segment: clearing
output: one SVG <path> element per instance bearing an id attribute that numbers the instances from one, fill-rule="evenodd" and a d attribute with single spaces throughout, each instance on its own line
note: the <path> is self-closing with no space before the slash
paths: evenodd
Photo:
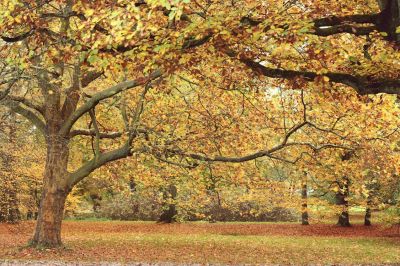
<path id="1" fill-rule="evenodd" d="M 254 264 L 339 264 L 360 264 L 365 263 L 380 264 L 384 263 L 391 264 L 400 263 L 400 237 L 396 228 L 387 228 L 375 225 L 368 228 L 358 224 L 348 228 L 341 228 L 334 225 L 320 224 L 305 226 L 288 223 L 220 223 L 210 224 L 201 222 L 178 224 L 156 224 L 152 222 L 92 221 L 65 221 L 63 225 L 63 240 L 66 247 L 62 249 L 37 251 L 31 248 L 24 248 L 33 231 L 34 222 L 24 222 L 18 225 L 12 225 L 0 224 L 0 258 L 4 260 L 35 261 L 90 262 L 94 263 L 105 262 L 116 262 L 120 263 L 139 262 L 155 263 L 159 262 L 180 263 L 187 263 Z"/>

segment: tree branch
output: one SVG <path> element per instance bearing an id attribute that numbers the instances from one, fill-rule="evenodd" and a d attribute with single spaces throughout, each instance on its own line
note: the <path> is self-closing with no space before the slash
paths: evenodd
<path id="1" fill-rule="evenodd" d="M 379 29 L 375 26 L 357 26 L 349 24 L 345 24 L 343 25 L 339 25 L 323 27 L 315 27 L 314 30 L 313 34 L 320 36 L 324 36 L 324 37 L 342 33 L 347 33 L 352 34 L 358 36 L 362 36 L 367 35 Z"/>
<path id="2" fill-rule="evenodd" d="M 92 140 L 92 147 L 94 148 L 94 154 L 95 158 L 96 159 L 97 159 L 100 153 L 100 132 L 98 127 L 97 120 L 95 113 L 95 108 L 94 108 L 89 111 L 89 112 L 94 130 L 95 132 L 94 139 L 95 137 L 95 142 L 94 147 L 93 146 L 93 137 Z"/>
<path id="3" fill-rule="evenodd" d="M 0 101 L 1 101 L 7 97 L 11 90 L 13 86 L 17 81 L 17 79 L 15 79 L 10 82 L 5 90 L 0 92 Z"/>
<path id="4" fill-rule="evenodd" d="M 331 16 L 314 20 L 314 25 L 317 27 L 336 26 L 336 25 L 352 23 L 369 24 L 374 24 L 378 23 L 378 21 L 380 14 L 355 14 L 357 15 L 338 16 Z"/>
<path id="5" fill-rule="evenodd" d="M 313 81 L 319 77 L 325 76 L 329 78 L 329 81 L 349 86 L 356 90 L 357 93 L 361 95 L 384 93 L 389 94 L 400 94 L 400 79 L 382 79 L 378 80 L 371 76 L 363 76 L 347 74 L 345 73 L 329 72 L 322 74 L 317 74 L 316 72 L 280 69 L 267 67 L 246 57 L 238 55 L 238 53 L 231 51 L 227 51 L 226 54 L 233 58 L 239 58 L 239 60 L 257 73 L 264 76 L 272 78 L 281 78 L 286 79 L 303 78 L 308 81 Z"/>
<path id="6" fill-rule="evenodd" d="M 70 173 L 68 180 L 68 184 L 71 188 L 88 175 L 96 169 L 104 165 L 109 162 L 115 161 L 130 156 L 135 153 L 131 151 L 131 146 L 129 142 L 115 150 L 104 153 L 100 153 L 99 156 L 94 158 L 83 165 L 73 173 Z M 135 152 L 143 151 L 139 150 Z"/>
<path id="7" fill-rule="evenodd" d="M 12 101 L 19 102 L 32 109 L 38 112 L 42 115 L 44 115 L 44 110 L 43 106 L 38 105 L 31 102 L 27 99 L 24 97 L 9 95 L 8 96 L 4 98 Z"/>
<path id="8" fill-rule="evenodd" d="M 63 126 L 59 132 L 64 135 L 68 135 L 72 127 L 76 121 L 91 109 L 95 107 L 99 102 L 103 100 L 111 97 L 123 91 L 136 87 L 143 85 L 157 78 L 162 76 L 162 70 L 157 70 L 145 78 L 139 78 L 139 79 L 122 82 L 114 86 L 103 91 L 99 92 L 94 95 L 85 103 L 81 106 L 67 118 Z"/>
<path id="9" fill-rule="evenodd" d="M 73 131 L 72 129 L 69 135 L 69 138 L 72 138 L 78 136 L 95 136 L 96 134 L 95 130 L 91 129 L 90 130 L 86 129 L 74 129 Z M 99 134 L 98 134 L 101 139 L 115 139 L 120 137 L 124 134 L 120 132 L 99 132 Z"/>
<path id="10" fill-rule="evenodd" d="M 336 16 L 332 16 L 314 20 L 314 26 L 306 33 L 321 36 L 328 36 L 343 33 L 347 33 L 359 36 L 360 35 L 367 35 L 375 30 L 378 30 L 380 21 L 381 13 L 377 14 L 363 14 L 349 15 L 340 17 Z M 252 27 L 260 25 L 264 20 L 256 20 L 249 17 L 244 17 L 240 20 L 242 24 L 252 26 Z M 356 25 L 358 24 L 374 24 L 372 25 Z M 270 26 L 267 26 L 264 31 L 268 30 Z M 275 26 L 283 28 L 287 26 L 280 26 Z"/>
<path id="11" fill-rule="evenodd" d="M 40 130 L 43 135 L 46 135 L 46 125 L 35 113 L 30 110 L 23 107 L 20 103 L 11 101 L 5 101 L 3 104 L 11 109 L 10 110 L 23 116 L 27 119 L 35 126 Z"/>
<path id="12" fill-rule="evenodd" d="M 3 36 L 2 34 L 1 39 L 4 41 L 8 43 L 13 43 L 21 41 L 31 36 L 35 32 L 33 29 L 29 31 L 13 37 Z"/>
<path id="13" fill-rule="evenodd" d="M 262 150 L 245 156 L 239 157 L 228 157 L 222 156 L 210 157 L 203 155 L 191 153 L 185 153 L 179 150 L 167 150 L 172 154 L 180 155 L 185 157 L 189 157 L 196 160 L 208 162 L 223 162 L 240 163 L 245 162 L 256 159 L 262 157 L 268 157 L 276 159 L 272 154 L 276 152 L 281 150 L 286 147 L 289 139 L 293 134 L 308 124 L 309 123 L 305 121 L 299 124 L 298 124 L 293 127 L 285 134 L 284 138 L 281 143 L 268 150 Z"/>

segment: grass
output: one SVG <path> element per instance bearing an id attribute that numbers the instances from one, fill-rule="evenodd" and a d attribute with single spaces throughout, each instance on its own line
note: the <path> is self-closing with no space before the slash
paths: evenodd
<path id="1" fill-rule="evenodd" d="M 310 263 L 389 263 L 400 262 L 400 250 L 397 243 L 382 239 L 349 239 L 326 237 L 312 237 L 254 236 L 232 235 L 218 235 L 210 234 L 183 236 L 172 236 L 167 234 L 139 235 L 127 235 L 123 234 L 98 238 L 85 242 L 85 246 L 96 248 L 99 242 L 111 249 L 121 250 L 125 245 L 144 246 L 150 249 L 166 252 L 165 247 L 178 251 L 167 259 L 180 262 L 243 263 L 293 263 L 297 264 Z M 147 260 L 140 256 L 132 259 Z M 156 256 L 157 261 L 165 258 Z"/>
<path id="2" fill-rule="evenodd" d="M 395 236 L 392 231 L 375 226 L 367 228 L 359 225 L 352 228 L 340 228 L 335 226 L 323 224 L 306 227 L 295 224 L 257 223 L 218 223 L 214 224 L 194 223 L 167 225 L 161 225 L 148 222 L 66 221 L 63 228 L 63 237 L 66 249 L 38 251 L 30 248 L 19 249 L 29 238 L 33 225 L 27 222 L 18 229 L 10 227 L 6 230 L 0 228 L 0 258 L 16 260 L 49 260 L 98 262 L 105 261 L 122 262 L 167 262 L 186 263 L 253 264 L 365 264 L 400 263 L 400 237 Z"/>

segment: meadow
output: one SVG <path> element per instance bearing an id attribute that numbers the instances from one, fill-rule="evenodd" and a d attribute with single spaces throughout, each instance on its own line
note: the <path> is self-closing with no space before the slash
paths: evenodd
<path id="1" fill-rule="evenodd" d="M 400 236 L 397 229 L 376 225 L 368 227 L 358 224 L 345 228 L 326 223 L 304 226 L 294 223 L 214 223 L 196 222 L 177 224 L 157 224 L 153 222 L 109 221 L 65 221 L 63 225 L 63 235 L 64 247 L 56 249 L 36 249 L 28 247 L 27 243 L 33 231 L 34 222 L 23 222 L 17 225 L 0 224 L 0 260 L 23 262 L 63 262 L 118 263 L 122 264 L 136 262 L 153 263 L 200 264 L 296 264 L 400 264 Z"/>

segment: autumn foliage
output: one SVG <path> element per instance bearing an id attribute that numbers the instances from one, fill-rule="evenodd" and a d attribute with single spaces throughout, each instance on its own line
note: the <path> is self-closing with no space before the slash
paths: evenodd
<path id="1" fill-rule="evenodd" d="M 400 226 L 400 175 L 399 156 L 400 32 L 400 0 L 336 1 L 249 1 L 168 0 L 106 1 L 69 0 L 37 1 L 4 0 L 0 4 L 0 222 L 16 222 L 27 219 L 37 220 L 31 245 L 35 247 L 58 247 L 62 245 L 62 222 L 64 218 L 84 219 L 149 220 L 165 223 L 192 221 L 293 221 L 308 225 L 336 217 L 338 226 L 350 227 L 352 213 L 362 214 L 366 227 L 377 222 Z M 305 233 L 320 231 L 316 226 Z"/>

